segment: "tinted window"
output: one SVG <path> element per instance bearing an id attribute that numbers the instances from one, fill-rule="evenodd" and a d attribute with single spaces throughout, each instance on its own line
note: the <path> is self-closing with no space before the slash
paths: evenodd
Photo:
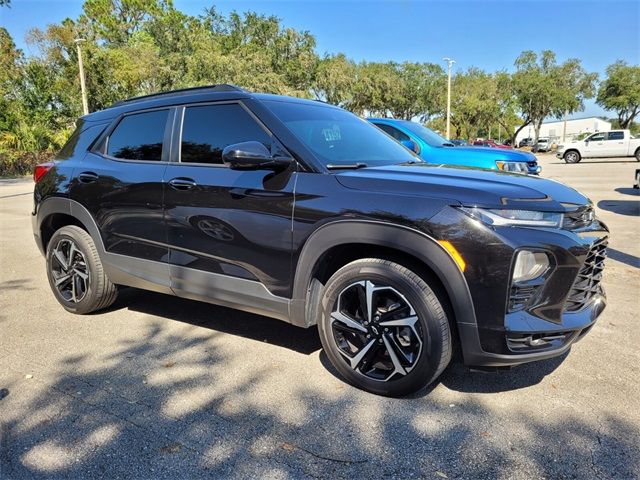
<path id="1" fill-rule="evenodd" d="M 369 166 L 394 164 L 420 160 L 401 145 L 385 134 L 372 124 L 344 110 L 319 104 L 275 101 L 264 101 L 265 105 L 283 122 L 295 136 L 325 164 L 338 165 L 348 165 L 361 162 Z"/>
<path id="2" fill-rule="evenodd" d="M 68 159 L 87 150 L 89 146 L 102 132 L 108 124 L 104 124 L 88 126 L 84 125 L 84 121 L 80 118 L 77 128 L 67 142 L 56 156 L 57 159 Z"/>
<path id="3" fill-rule="evenodd" d="M 182 129 L 181 162 L 222 164 L 222 150 L 229 145 L 246 141 L 257 141 L 263 143 L 268 150 L 271 146 L 271 138 L 260 126 L 243 107 L 238 104 L 221 104 L 186 108 Z"/>
<path id="4" fill-rule="evenodd" d="M 113 157 L 122 159 L 137 160 L 160 161 L 162 156 L 162 146 L 168 110 L 160 110 L 130 115 L 123 118 L 108 138 L 107 154 Z"/>
<path id="5" fill-rule="evenodd" d="M 609 132 L 608 135 L 608 140 L 623 140 L 624 138 L 624 132 L 619 131 L 615 131 L 613 132 Z"/>
<path id="6" fill-rule="evenodd" d="M 588 140 L 593 141 L 599 141 L 604 140 L 605 136 L 605 134 L 603 133 L 599 133 L 591 136 Z"/>
<path id="7" fill-rule="evenodd" d="M 403 125 L 404 127 L 418 136 L 431 146 L 441 146 L 450 145 L 450 143 L 443 137 L 437 134 L 437 133 L 418 123 L 410 121 L 403 121 Z"/>
<path id="8" fill-rule="evenodd" d="M 400 141 L 407 141 L 411 139 L 407 136 L 407 135 L 400 131 L 395 128 L 385 124 L 374 124 L 397 140 Z"/>

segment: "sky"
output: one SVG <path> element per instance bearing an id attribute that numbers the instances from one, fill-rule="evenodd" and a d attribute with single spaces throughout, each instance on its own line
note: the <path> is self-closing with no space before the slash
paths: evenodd
<path id="1" fill-rule="evenodd" d="M 590 1 L 556 0 L 522 1 L 516 0 L 450 1 L 320 1 L 316 0 L 280 1 L 256 0 L 252 1 L 174 0 L 175 7 L 193 16 L 201 13 L 205 7 L 215 5 L 218 11 L 226 14 L 233 10 L 241 12 L 250 10 L 279 17 L 285 26 L 309 31 L 316 37 L 318 54 L 342 52 L 356 61 L 405 61 L 442 63 L 443 56 L 455 59 L 454 71 L 474 66 L 491 72 L 503 69 L 512 71 L 515 58 L 523 51 L 550 49 L 556 52 L 559 61 L 578 57 L 586 70 L 604 75 L 606 66 L 620 59 L 632 64 L 640 64 L 640 0 L 610 0 Z M 34 53 L 24 40 L 26 33 L 32 28 L 58 22 L 67 17 L 75 18 L 81 13 L 83 1 L 79 0 L 12 0 L 11 8 L 0 8 L 0 24 L 9 31 L 17 45 L 28 54 Z M 592 101 L 588 101 L 585 111 L 572 115 L 577 118 L 594 115 L 615 115 L 605 112 Z"/>

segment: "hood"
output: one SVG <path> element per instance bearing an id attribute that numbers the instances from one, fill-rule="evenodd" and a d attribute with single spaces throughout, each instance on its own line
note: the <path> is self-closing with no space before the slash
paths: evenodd
<path id="1" fill-rule="evenodd" d="M 495 208 L 520 208 L 533 210 L 563 212 L 574 209 L 578 205 L 590 204 L 590 200 L 575 190 L 561 183 L 540 177 L 465 167 L 455 167 L 422 163 L 415 163 L 366 168 L 336 173 L 336 177 L 343 186 L 354 189 L 423 197 L 432 197 L 450 200 L 454 204 Z"/>
<path id="2" fill-rule="evenodd" d="M 486 147 L 480 147 L 474 146 L 472 147 L 433 147 L 438 149 L 438 155 L 444 157 L 446 155 L 456 156 L 457 157 L 464 156 L 471 159 L 480 156 L 483 158 L 489 158 L 493 161 L 497 160 L 518 162 L 528 162 L 537 161 L 536 157 L 532 153 L 514 150 L 512 149 L 505 149 Z"/>

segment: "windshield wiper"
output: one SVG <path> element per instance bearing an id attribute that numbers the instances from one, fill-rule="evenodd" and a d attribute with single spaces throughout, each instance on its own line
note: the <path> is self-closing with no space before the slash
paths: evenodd
<path id="1" fill-rule="evenodd" d="M 350 164 L 328 164 L 327 163 L 326 168 L 330 170 L 347 169 L 356 169 L 365 168 L 368 166 L 366 163 L 360 162 L 356 162 L 358 163 Z"/>

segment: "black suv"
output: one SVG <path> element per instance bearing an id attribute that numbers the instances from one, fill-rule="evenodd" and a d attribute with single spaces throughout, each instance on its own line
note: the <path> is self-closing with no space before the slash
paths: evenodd
<path id="1" fill-rule="evenodd" d="M 35 167 L 33 230 L 38 247 L 45 253 L 48 278 L 56 299 L 69 311 L 84 314 L 111 306 L 121 284 L 223 305 L 287 321 L 302 328 L 317 325 L 325 353 L 344 378 L 358 387 L 383 395 L 405 395 L 435 380 L 447 365 L 458 346 L 467 365 L 483 367 L 509 366 L 560 355 L 589 330 L 606 304 L 601 281 L 608 229 L 595 218 L 591 201 L 567 186 L 538 177 L 427 164 L 373 125 L 341 109 L 320 102 L 248 92 L 232 86 L 220 85 L 134 98 L 79 119 L 76 131 L 53 162 Z"/>

